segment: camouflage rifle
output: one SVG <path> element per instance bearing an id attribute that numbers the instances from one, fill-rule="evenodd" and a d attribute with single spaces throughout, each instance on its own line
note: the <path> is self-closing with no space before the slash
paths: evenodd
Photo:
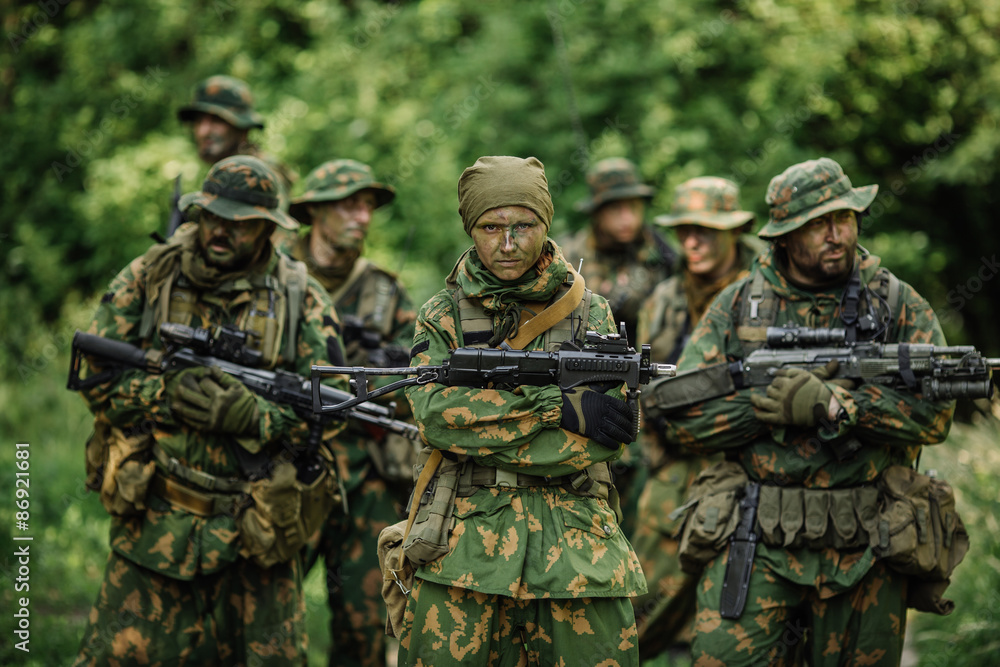
<path id="1" fill-rule="evenodd" d="M 314 391 L 329 403 L 345 403 L 354 398 L 351 394 L 325 385 L 310 386 L 310 380 L 292 372 L 252 368 L 260 361 L 261 353 L 246 346 L 247 333 L 229 325 L 220 327 L 215 336 L 207 330 L 166 322 L 160 326 L 160 336 L 167 350 L 144 350 L 131 344 L 77 331 L 73 338 L 70 374 L 67 387 L 72 390 L 85 390 L 114 378 L 127 367 L 136 368 L 157 373 L 197 366 L 215 367 L 236 378 L 254 393 L 274 402 L 290 405 L 311 427 L 320 423 L 312 409 Z M 332 417 L 358 420 L 415 440 L 418 435 L 417 427 L 394 418 L 394 407 L 367 403 L 329 411 Z M 93 357 L 106 369 L 88 378 L 80 378 L 81 360 L 84 355 Z"/>
<path id="2" fill-rule="evenodd" d="M 628 344 L 623 327 L 621 334 L 604 335 L 588 331 L 582 348 L 567 342 L 556 352 L 463 347 L 455 349 L 441 365 L 388 368 L 312 366 L 313 410 L 318 413 L 335 412 L 407 386 L 432 383 L 473 388 L 558 385 L 564 391 L 583 384 L 604 383 L 623 383 L 628 386 L 627 399 L 637 402 L 640 386 L 648 383 L 652 378 L 673 375 L 675 367 L 671 365 L 650 363 L 650 345 L 642 345 L 638 352 Z M 358 395 L 345 403 L 331 404 L 323 399 L 320 379 L 330 374 L 346 374 L 352 376 L 351 385 Z M 369 392 L 367 378 L 372 375 L 401 375 L 412 376 Z"/>
<path id="3" fill-rule="evenodd" d="M 847 345 L 845 330 L 837 328 L 819 329 L 786 326 L 766 328 L 766 346 L 751 353 L 744 359 L 685 372 L 651 386 L 643 405 L 659 414 L 734 393 L 738 389 L 769 385 L 779 370 L 793 367 L 814 370 L 834 360 L 839 362 L 834 378 L 850 379 L 858 384 L 876 384 L 920 393 L 929 400 L 949 400 L 959 398 L 989 398 L 993 395 L 992 368 L 1000 368 L 1000 359 L 986 358 L 972 346 L 936 346 L 927 344 L 860 342 Z"/>

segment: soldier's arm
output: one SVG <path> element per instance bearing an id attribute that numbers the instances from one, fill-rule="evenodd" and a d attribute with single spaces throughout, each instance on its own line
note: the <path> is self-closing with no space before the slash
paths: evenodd
<path id="1" fill-rule="evenodd" d="M 862 442 L 870 444 L 906 446 L 917 444 L 932 444 L 941 442 L 947 437 L 953 417 L 955 401 L 928 401 L 921 394 L 875 384 L 867 384 L 850 391 L 838 388 L 834 394 L 844 409 L 843 418 L 834 429 L 820 429 L 820 438 L 827 440 L 848 434 L 856 435 Z M 902 306 L 897 317 L 899 339 L 894 341 L 945 346 L 946 341 L 936 316 L 928 303 L 908 285 L 901 283 Z"/>
<path id="2" fill-rule="evenodd" d="M 667 443 L 700 454 L 745 446 L 769 428 L 756 418 L 750 399 L 751 389 L 743 389 L 729 395 L 705 401 L 664 416 L 662 422 Z M 729 361 L 728 355 L 740 356 L 731 315 L 736 305 L 738 285 L 726 288 L 715 298 L 694 330 L 678 362 L 678 372 L 702 368 Z"/>

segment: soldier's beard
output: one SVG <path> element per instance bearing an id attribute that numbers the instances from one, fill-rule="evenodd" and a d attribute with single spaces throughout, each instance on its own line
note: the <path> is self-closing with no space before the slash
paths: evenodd
<path id="1" fill-rule="evenodd" d="M 800 243 L 796 243 L 794 239 L 790 239 L 786 248 L 786 260 L 790 270 L 788 274 L 793 280 L 809 287 L 821 287 L 836 284 L 846 280 L 853 268 L 856 255 L 857 240 L 838 244 L 826 244 L 817 252 Z"/>

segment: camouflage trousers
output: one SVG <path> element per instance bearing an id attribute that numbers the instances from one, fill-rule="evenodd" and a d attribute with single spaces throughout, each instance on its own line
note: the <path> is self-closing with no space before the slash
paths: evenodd
<path id="1" fill-rule="evenodd" d="M 635 610 L 641 658 L 645 660 L 656 656 L 670 648 L 687 646 L 691 643 L 698 577 L 682 572 L 678 558 L 679 539 L 674 537 L 684 518 L 670 520 L 669 515 L 683 503 L 687 489 L 700 471 L 709 465 L 707 459 L 681 459 L 671 461 L 655 470 L 646 484 L 638 504 L 638 514 L 635 532 L 631 540 L 650 588 L 648 593 L 632 598 Z"/>
<path id="2" fill-rule="evenodd" d="M 477 666 L 502 667 L 615 667 L 638 666 L 639 662 L 631 603 L 625 598 L 520 599 L 483 593 L 422 580 L 417 578 L 406 607 L 398 657 L 398 666 L 421 667 Z"/>
<path id="3" fill-rule="evenodd" d="M 109 557 L 102 586 L 82 639 L 80 652 L 74 664 L 78 666 L 178 665 L 205 666 L 226 664 L 249 667 L 305 665 L 307 642 L 304 621 L 304 599 L 301 593 L 301 567 L 297 560 L 263 569 L 248 560 L 240 559 L 221 571 L 187 580 L 172 579 L 137 565 L 112 550 Z"/>
<path id="4" fill-rule="evenodd" d="M 720 594 L 727 559 L 724 552 L 709 564 L 698 587 L 697 614 L 692 652 L 694 667 L 784 666 L 808 664 L 814 667 L 842 665 L 897 666 L 901 660 L 905 627 L 907 578 L 877 561 L 855 587 L 834 596 L 821 598 L 813 586 L 803 586 L 790 581 L 757 560 L 751 574 L 746 606 L 739 620 L 722 619 L 719 613 Z"/>
<path id="5" fill-rule="evenodd" d="M 325 527 L 317 549 L 308 547 L 305 552 L 307 572 L 321 553 L 325 560 L 328 601 L 331 613 L 330 626 L 331 647 L 329 664 L 346 667 L 379 667 L 385 665 L 385 644 L 386 610 L 381 595 L 382 577 L 377 558 L 377 539 L 382 529 L 399 520 L 394 501 L 382 479 L 370 478 L 348 494 L 349 517 L 335 507 Z"/>

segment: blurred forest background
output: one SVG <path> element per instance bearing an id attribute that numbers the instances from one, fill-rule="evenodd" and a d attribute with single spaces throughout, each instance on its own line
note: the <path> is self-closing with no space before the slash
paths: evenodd
<path id="1" fill-rule="evenodd" d="M 678 0 L 419 1 L 178 0 L 1 0 L 3 41 L 0 45 L 0 193 L 0 323 L 0 449 L 0 527 L 6 542 L 0 558 L 0 601 L 11 610 L 13 585 L 13 442 L 31 443 L 32 653 L 15 650 L 9 613 L 0 622 L 0 663 L 65 664 L 74 652 L 106 558 L 106 519 L 98 501 L 83 490 L 83 448 L 90 422 L 81 400 L 64 390 L 72 330 L 84 327 L 109 279 L 166 228 L 173 177 L 181 173 L 185 191 L 197 190 L 205 172 L 176 113 L 200 79 L 222 72 L 248 81 L 268 126 L 250 137 L 304 175 L 322 161 L 344 156 L 366 161 L 399 195 L 375 220 L 367 253 L 382 264 L 397 268 L 418 304 L 434 293 L 468 241 L 457 217 L 456 184 L 462 169 L 486 154 L 535 155 L 545 164 L 556 208 L 553 236 L 587 223 L 571 207 L 587 193 L 583 175 L 589 162 L 614 155 L 630 156 L 659 191 L 651 212 L 667 212 L 675 185 L 699 175 L 727 176 L 742 186 L 743 205 L 765 219 L 764 193 L 769 179 L 793 163 L 826 155 L 840 161 L 855 185 L 880 184 L 879 194 L 862 229 L 861 242 L 932 302 L 953 344 L 970 344 L 999 357 L 996 206 L 1000 185 L 1000 0 L 749 0 L 689 3 Z M 951 589 L 959 609 L 947 619 L 913 614 L 920 665 L 987 664 L 1000 650 L 1000 560 L 997 431 L 990 407 L 965 406 L 950 442 L 924 454 L 958 486 L 974 546 Z M 316 664 L 325 664 L 322 620 L 311 621 Z M 313 579 L 309 609 L 321 618 L 326 594 Z"/>

